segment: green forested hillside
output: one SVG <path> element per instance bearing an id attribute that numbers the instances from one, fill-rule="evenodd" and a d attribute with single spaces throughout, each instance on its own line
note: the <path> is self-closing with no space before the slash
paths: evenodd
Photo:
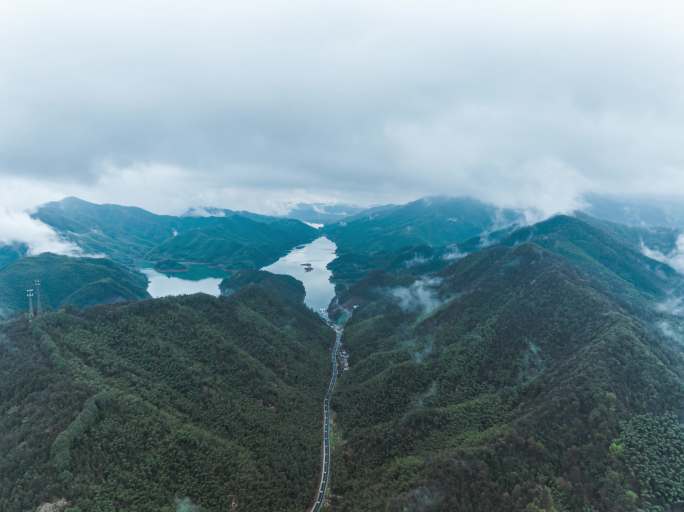
<path id="1" fill-rule="evenodd" d="M 61 201 L 48 203 L 39 207 L 35 213 L 35 217 L 53 228 L 63 237 L 73 242 L 89 254 L 104 254 L 127 265 L 143 258 L 148 251 L 173 235 L 174 229 L 178 229 L 176 217 L 155 215 L 140 208 L 113 205 L 97 205 L 70 196 Z"/>
<path id="2" fill-rule="evenodd" d="M 581 212 L 576 212 L 574 216 L 580 220 L 596 227 L 609 233 L 610 236 L 635 249 L 641 251 L 645 246 L 651 249 L 667 254 L 676 248 L 677 243 L 681 230 L 677 228 L 658 226 L 631 226 L 593 217 Z"/>
<path id="3" fill-rule="evenodd" d="M 294 303 L 303 303 L 306 292 L 303 284 L 292 276 L 276 274 L 261 270 L 241 270 L 232 275 L 221 282 L 220 287 L 221 293 L 227 296 L 232 294 L 249 285 L 256 284 L 274 291 Z"/>
<path id="4" fill-rule="evenodd" d="M 258 268 L 276 260 L 297 245 L 311 241 L 318 236 L 318 231 L 297 220 L 277 218 L 240 212 L 221 211 L 220 216 L 210 217 L 157 215 L 138 208 L 115 205 L 97 205 L 75 198 L 68 198 L 61 201 L 44 204 L 35 213 L 36 217 L 53 228 L 64 238 L 76 244 L 89 254 L 103 254 L 123 264 L 134 266 L 165 261 L 208 264 L 230 268 Z"/>
<path id="5" fill-rule="evenodd" d="M 0 337 L 0 453 L 0 511 L 23 512 L 62 498 L 71 502 L 71 511 L 92 512 L 118 511 L 175 512 L 177 503 L 193 504 L 203 511 L 250 510 L 304 511 L 313 493 L 320 451 L 320 402 L 329 374 L 328 352 L 334 333 L 303 305 L 291 303 L 267 289 L 251 285 L 228 298 L 216 299 L 202 295 L 92 308 L 83 312 L 62 312 L 45 315 L 30 325 L 23 320 L 4 325 Z"/>
<path id="6" fill-rule="evenodd" d="M 425 245 L 432 246 L 444 246 L 469 239 L 485 232 L 515 222 L 520 216 L 512 210 L 502 210 L 471 198 L 430 197 L 399 206 L 390 206 L 371 209 L 324 228 L 324 233 L 337 243 L 341 253 L 370 254 L 383 251 L 395 251 L 405 247 Z"/>
<path id="7" fill-rule="evenodd" d="M 4 268 L 4 267 L 26 255 L 27 251 L 27 247 L 22 244 L 12 243 L 14 244 L 0 245 L 0 269 Z"/>
<path id="8" fill-rule="evenodd" d="M 153 248 L 144 257 L 152 261 L 169 260 L 218 265 L 227 268 L 259 268 L 275 261 L 297 245 L 311 241 L 317 237 L 316 230 L 299 221 L 287 219 L 272 219 L 268 222 L 256 220 L 238 215 L 228 217 L 182 218 L 182 225 L 175 234 Z"/>
<path id="9" fill-rule="evenodd" d="M 587 241 L 585 229 L 561 219 L 540 228 L 513 247 L 496 246 L 471 255 L 428 279 L 392 275 L 366 283 L 366 303 L 359 306 L 345 331 L 345 343 L 351 354 L 351 370 L 343 375 L 335 401 L 338 437 L 334 458 L 335 511 L 590 511 L 674 510 L 675 504 L 684 500 L 684 431 L 677 417 L 684 413 L 684 359 L 681 341 L 664 336 L 655 317 L 681 323 L 654 308 L 649 318 L 627 310 L 616 298 L 614 282 L 618 277 L 639 294 L 650 292 L 653 283 L 662 282 L 661 268 L 645 261 L 651 280 L 630 264 L 645 263 L 627 256 L 628 266 L 613 265 L 580 241 Z M 555 254 L 535 243 L 537 235 L 557 250 Z M 563 233 L 577 244 L 562 244 L 553 234 Z"/>
<path id="10" fill-rule="evenodd" d="M 56 308 L 66 305 L 72 305 L 80 307 L 148 298 L 147 287 L 147 280 L 143 274 L 128 270 L 109 260 L 102 258 L 75 258 L 46 253 L 36 256 L 25 257 L 10 264 L 0 270 L 0 309 L 5 316 L 28 309 L 26 288 L 34 288 L 34 280 L 39 279 L 41 283 L 41 301 L 44 308 Z"/>
<path id="11" fill-rule="evenodd" d="M 526 241 L 531 241 L 565 257 L 573 263 L 593 273 L 601 273 L 603 267 L 621 278 L 625 282 L 643 291 L 655 294 L 662 293 L 670 284 L 676 273 L 671 267 L 648 258 L 634 247 L 617 237 L 615 232 L 600 229 L 574 217 L 560 215 L 529 227 L 519 229 L 501 242 L 506 245 L 513 245 Z"/>
<path id="12" fill-rule="evenodd" d="M 333 399 L 335 418 L 331 505 L 337 512 L 542 512 L 674 512 L 684 508 L 684 282 L 671 266 L 644 256 L 642 243 L 665 253 L 677 243 L 678 230 L 621 226 L 581 214 L 557 217 L 519 229 L 509 224 L 516 216 L 470 201 L 433 199 L 399 207 L 383 207 L 353 216 L 328 232 L 339 244 L 339 258 L 330 265 L 338 290 L 333 315 L 351 315 L 343 339 L 352 367 L 340 377 Z M 197 262 L 232 273 L 220 286 L 226 297 L 191 296 L 50 313 L 29 324 L 23 318 L 2 325 L 0 340 L 0 451 L 0 511 L 27 512 L 64 497 L 75 511 L 303 511 L 311 501 L 319 475 L 322 400 L 329 376 L 329 350 L 334 334 L 302 302 L 305 292 L 299 280 L 252 269 L 311 233 L 298 222 L 225 212 L 223 217 L 185 217 L 169 238 L 134 249 L 170 271 L 189 272 Z M 46 256 L 17 260 L 0 270 L 0 282 L 21 292 L 15 299 L 23 308 L 25 280 L 42 279 L 50 306 L 102 303 L 104 288 L 125 299 L 125 289 L 144 289 L 144 278 L 109 261 Z M 154 221 L 140 228 L 154 238 Z M 111 231 L 108 240 L 124 240 L 123 234 Z"/>
<path id="13" fill-rule="evenodd" d="M 415 274 L 438 270 L 462 255 L 458 244 L 468 242 L 474 247 L 468 250 L 478 250 L 490 233 L 506 228 L 506 233 L 521 220 L 520 214 L 512 210 L 500 209 L 470 198 L 428 197 L 403 205 L 390 205 L 368 209 L 336 223 L 324 227 L 323 232 L 337 244 L 337 259 L 329 265 L 341 303 L 346 301 L 349 295 L 348 288 L 372 271 L 407 272 Z"/>

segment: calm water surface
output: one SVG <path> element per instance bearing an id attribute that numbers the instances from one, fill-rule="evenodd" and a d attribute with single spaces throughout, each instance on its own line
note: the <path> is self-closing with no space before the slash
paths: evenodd
<path id="1" fill-rule="evenodd" d="M 173 276 L 173 277 L 162 274 L 152 269 L 143 269 L 142 271 L 147 277 L 149 281 L 148 292 L 154 298 L 170 296 L 187 295 L 201 292 L 215 296 L 220 296 L 219 285 L 222 279 L 216 278 L 207 278 L 196 280 L 184 279 Z"/>
<path id="2" fill-rule="evenodd" d="M 315 311 L 326 310 L 335 293 L 334 286 L 330 281 L 331 273 L 326 267 L 336 256 L 336 244 L 325 237 L 321 237 L 306 245 L 295 249 L 274 263 L 261 269 L 276 274 L 287 274 L 303 282 L 306 292 L 305 303 Z M 311 272 L 306 270 L 305 264 L 310 264 Z"/>
<path id="3" fill-rule="evenodd" d="M 296 248 L 279 260 L 262 269 L 277 274 L 287 274 L 301 281 L 304 285 L 306 293 L 305 301 L 307 305 L 316 311 L 326 310 L 335 293 L 333 285 L 330 281 L 331 273 L 326 267 L 336 256 L 336 245 L 326 237 L 320 237 L 309 244 Z M 215 296 L 220 294 L 219 285 L 222 279 L 214 277 L 208 277 L 200 279 L 183 278 L 184 274 L 170 276 L 158 272 L 153 269 L 141 269 L 149 280 L 148 291 L 153 298 L 170 296 L 187 295 L 201 292 Z"/>

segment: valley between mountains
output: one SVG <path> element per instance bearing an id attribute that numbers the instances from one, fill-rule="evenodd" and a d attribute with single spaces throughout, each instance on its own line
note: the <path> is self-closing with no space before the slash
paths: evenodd
<path id="1" fill-rule="evenodd" d="M 19 243 L 0 248 L 0 512 L 189 512 L 261 511 L 304 512 L 576 511 L 673 512 L 684 508 L 684 279 L 674 263 L 684 226 L 617 221 L 610 204 L 530 222 L 524 212 L 502 209 L 468 198 L 431 197 L 410 203 L 311 217 L 303 206 L 290 218 L 214 209 L 173 217 L 115 205 L 96 205 L 73 198 L 39 207 L 33 215 L 79 249 L 77 255 L 35 254 Z M 151 298 L 143 268 L 187 280 L 210 276 L 221 279 L 219 297 L 199 294 Z M 300 278 L 262 270 L 323 237 L 336 246 L 335 257 L 315 273 L 300 269 Z M 306 275 L 322 275 L 334 285 L 322 312 L 312 307 Z M 25 291 L 40 280 L 41 314 L 30 316 Z"/>

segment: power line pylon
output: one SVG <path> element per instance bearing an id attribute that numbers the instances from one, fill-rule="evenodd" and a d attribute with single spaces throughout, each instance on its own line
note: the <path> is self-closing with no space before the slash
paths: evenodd
<path id="1" fill-rule="evenodd" d="M 36 300 L 36 315 L 39 316 L 42 314 L 42 310 L 41 287 L 41 282 L 38 278 L 34 280 L 34 285 Z"/>
<path id="2" fill-rule="evenodd" d="M 33 304 L 34 290 L 32 289 L 27 289 L 26 292 L 28 300 L 29 306 L 29 310 L 28 314 L 29 316 L 29 320 L 33 318 L 34 316 Z"/>

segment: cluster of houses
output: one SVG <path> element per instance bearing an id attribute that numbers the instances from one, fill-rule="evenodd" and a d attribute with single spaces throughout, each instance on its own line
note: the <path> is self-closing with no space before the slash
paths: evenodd
<path id="1" fill-rule="evenodd" d="M 342 370 L 345 371 L 349 370 L 349 354 L 346 350 L 342 349 L 339 354 Z"/>

